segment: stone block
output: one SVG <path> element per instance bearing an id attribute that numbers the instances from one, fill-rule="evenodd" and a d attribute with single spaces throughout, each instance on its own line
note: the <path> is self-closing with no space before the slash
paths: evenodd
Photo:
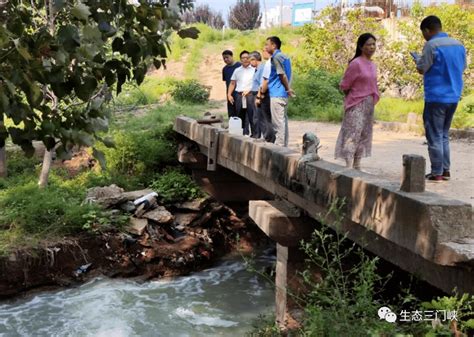
<path id="1" fill-rule="evenodd" d="M 410 154 L 404 154 L 403 157 L 403 172 L 402 181 L 400 189 L 403 191 L 408 192 L 420 193 L 425 191 L 425 178 L 426 162 L 424 157 L 422 156 Z"/>

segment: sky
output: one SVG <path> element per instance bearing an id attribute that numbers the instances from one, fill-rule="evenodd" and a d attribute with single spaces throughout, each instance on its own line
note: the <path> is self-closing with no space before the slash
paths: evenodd
<path id="1" fill-rule="evenodd" d="M 230 7 L 234 5 L 238 1 L 234 0 L 196 0 L 196 4 L 198 5 L 203 4 L 207 4 L 213 9 L 219 11 L 225 16 L 226 16 L 228 12 Z M 274 7 L 275 7 L 280 4 L 280 0 L 266 0 L 266 4 L 268 9 Z M 289 5 L 293 2 L 295 2 L 296 1 L 288 0 L 283 0 L 283 4 L 285 5 Z M 262 7 L 263 5 L 263 1 L 261 1 Z"/>
<path id="2" fill-rule="evenodd" d="M 208 4 L 211 8 L 217 11 L 222 13 L 224 17 L 227 17 L 228 12 L 230 7 L 236 3 L 236 0 L 196 0 L 196 5 L 204 4 Z M 280 0 L 266 0 L 267 10 L 280 4 Z M 296 2 L 313 2 L 310 0 L 283 0 L 283 5 L 289 5 Z M 331 4 L 335 2 L 335 0 L 317 0 L 317 5 L 322 3 L 327 4 Z M 444 0 L 444 2 L 453 3 L 455 0 Z M 263 0 L 260 1 L 263 8 Z M 428 2 L 431 0 L 425 0 L 422 2 Z M 412 0 L 408 0 L 409 3 Z"/>

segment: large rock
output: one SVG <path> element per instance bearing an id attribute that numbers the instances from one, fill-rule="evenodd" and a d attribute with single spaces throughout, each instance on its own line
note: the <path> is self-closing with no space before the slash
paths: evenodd
<path id="1" fill-rule="evenodd" d="M 128 232 L 132 234 L 137 234 L 135 235 L 141 236 L 144 232 L 148 223 L 148 219 L 143 219 L 132 217 L 130 219 L 130 223 L 127 229 Z"/>
<path id="2" fill-rule="evenodd" d="M 123 195 L 124 190 L 116 185 L 113 184 L 109 186 L 103 187 L 96 187 L 92 188 L 87 191 L 86 200 L 87 203 L 96 203 L 103 206 L 103 207 L 108 208 L 118 205 L 122 203 L 126 200 Z"/>
<path id="3" fill-rule="evenodd" d="M 158 206 L 157 208 L 144 214 L 143 217 L 147 219 L 151 220 L 160 224 L 167 224 L 173 221 L 174 219 L 173 215 L 162 206 Z"/>

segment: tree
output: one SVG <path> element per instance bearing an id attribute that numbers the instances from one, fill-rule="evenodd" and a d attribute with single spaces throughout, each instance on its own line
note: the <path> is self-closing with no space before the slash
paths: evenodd
<path id="1" fill-rule="evenodd" d="M 0 121 L 7 117 L 15 125 L 8 127 L 0 123 L 0 148 L 4 148 L 6 139 L 10 137 L 13 143 L 20 146 L 29 157 L 34 154 L 33 141 L 42 141 L 47 149 L 43 165 L 44 171 L 49 167 L 52 149 L 56 150 L 59 158 L 69 158 L 74 146 L 92 146 L 97 139 L 110 147 L 112 143 L 100 135 L 108 129 L 109 114 L 103 108 L 114 88 L 119 95 L 124 83 L 132 80 L 141 83 L 151 62 L 158 68 L 166 63 L 168 30 L 179 30 L 180 22 L 177 11 L 191 7 L 191 0 L 167 1 L 141 1 L 134 4 L 127 0 L 86 0 L 82 1 L 48 0 L 3 0 L 0 4 L 0 15 L 3 19 L 0 28 Z M 182 37 L 195 37 L 198 31 L 192 28 L 177 32 Z M 103 154 L 93 147 L 93 154 L 103 163 Z M 41 186 L 46 184 L 48 171 L 42 172 Z"/>
<path id="2" fill-rule="evenodd" d="M 240 0 L 235 6 L 231 8 L 228 16 L 229 26 L 234 29 L 245 30 L 249 30 L 254 29 L 260 27 L 261 21 L 260 6 L 258 1 L 250 0 Z"/>
<path id="3" fill-rule="evenodd" d="M 207 4 L 203 4 L 198 6 L 191 10 L 184 12 L 182 16 L 182 20 L 187 24 L 198 23 L 203 23 L 209 25 L 209 26 L 217 29 L 221 29 L 225 24 L 221 14 L 212 10 Z"/>

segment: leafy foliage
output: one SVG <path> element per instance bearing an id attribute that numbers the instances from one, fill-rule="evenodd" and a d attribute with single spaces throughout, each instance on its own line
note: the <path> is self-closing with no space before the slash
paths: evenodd
<path id="1" fill-rule="evenodd" d="M 189 175 L 185 174 L 181 169 L 171 168 L 162 173 L 151 185 L 151 188 L 157 192 L 162 202 L 166 203 L 186 201 L 200 197 L 202 193 L 199 188 L 191 178 Z"/>
<path id="2" fill-rule="evenodd" d="M 0 128 L 0 147 L 8 136 L 30 156 L 33 152 L 32 140 L 41 140 L 49 150 L 61 143 L 57 151 L 63 157 L 76 145 L 91 146 L 96 138 L 100 140 L 99 133 L 108 130 L 108 115 L 101 107 L 108 98 L 108 89 L 115 85 L 117 93 L 121 93 L 122 85 L 130 79 L 139 84 L 143 81 L 148 67 L 152 62 L 157 68 L 165 64 L 168 30 L 179 30 L 178 12 L 168 7 L 168 1 L 141 1 L 136 5 L 126 0 L 114 1 L 107 0 L 93 1 L 33 1 L 27 4 L 19 0 L 10 0 L 1 8 L 5 18 L 0 26 L 0 114 L 13 120 L 15 126 Z M 180 8 L 188 8 L 191 2 L 182 0 L 178 2 Z"/>
<path id="3" fill-rule="evenodd" d="M 289 116 L 296 118 L 314 118 L 320 121 L 340 121 L 342 117 L 343 107 L 342 108 L 343 96 L 339 89 L 339 83 L 341 79 L 341 75 L 335 75 L 323 70 L 312 69 L 305 74 L 295 76 L 293 87 L 297 94 L 289 106 Z"/>
<path id="4" fill-rule="evenodd" d="M 229 25 L 232 29 L 236 29 L 244 31 L 258 28 L 261 23 L 261 19 L 260 6 L 258 0 L 257 2 L 250 0 L 239 0 L 236 5 L 231 8 L 229 14 L 228 19 Z"/>
<path id="5" fill-rule="evenodd" d="M 374 59 L 378 66 L 379 76 L 379 85 L 382 92 L 386 92 L 393 96 L 413 99 L 421 95 L 422 77 L 417 72 L 409 51 L 421 51 L 425 42 L 418 26 L 425 15 L 437 15 L 443 21 L 443 29 L 453 37 L 460 40 L 465 46 L 468 53 L 468 62 L 469 66 L 465 78 L 467 87 L 474 85 L 474 76 L 472 60 L 473 54 L 474 29 L 471 23 L 474 19 L 474 9 L 464 9 L 457 5 L 445 5 L 425 7 L 414 5 L 412 13 L 414 17 L 400 19 L 395 22 L 395 31 L 390 34 L 380 22 L 364 16 L 361 11 L 348 12 L 346 17 L 342 17 L 336 8 L 325 8 L 316 19 L 317 24 L 311 25 L 306 25 L 303 29 L 304 40 L 303 45 L 306 55 L 300 55 L 295 65 L 296 69 L 303 73 L 312 68 L 322 69 L 331 72 L 339 73 L 345 70 L 348 60 L 354 55 L 357 39 L 360 34 L 367 32 L 373 33 L 377 38 L 377 50 Z"/>
<path id="6" fill-rule="evenodd" d="M 201 104 L 205 103 L 209 100 L 210 92 L 210 88 L 205 86 L 201 84 L 196 80 L 191 79 L 183 81 L 177 83 L 172 93 L 173 98 L 180 103 L 186 103 Z"/>
<path id="7" fill-rule="evenodd" d="M 49 186 L 44 189 L 38 189 L 36 183 L 36 172 L 40 161 L 37 157 L 27 158 L 18 151 L 8 153 L 11 173 L 8 178 L 0 178 L 0 256 L 21 247 L 35 247 L 43 240 L 55 240 L 65 235 L 88 231 L 95 231 L 111 227 L 119 230 L 123 223 L 124 217 L 114 216 L 93 206 L 82 204 L 87 188 L 115 184 L 129 190 L 146 187 L 153 181 L 165 165 L 172 165 L 176 163 L 176 154 L 174 134 L 171 130 L 171 123 L 178 114 L 196 116 L 203 111 L 204 106 L 180 106 L 171 104 L 148 110 L 142 115 L 118 115 L 114 118 L 109 136 L 117 136 L 117 144 L 123 143 L 133 161 L 128 160 L 122 151 L 108 152 L 118 148 L 104 149 L 110 170 L 104 171 L 99 166 L 91 170 L 86 170 L 73 177 L 60 168 L 53 167 Z M 126 158 L 122 163 L 118 158 Z"/>
<path id="8" fill-rule="evenodd" d="M 104 152 L 107 160 L 107 170 L 116 175 L 125 175 L 144 184 L 152 180 L 156 172 L 168 165 L 176 164 L 176 148 L 174 143 L 167 139 L 165 134 L 160 131 L 154 131 L 149 130 L 145 131 L 118 131 L 113 134 L 113 139 L 115 143 L 115 147 L 111 148 L 104 148 Z"/>

